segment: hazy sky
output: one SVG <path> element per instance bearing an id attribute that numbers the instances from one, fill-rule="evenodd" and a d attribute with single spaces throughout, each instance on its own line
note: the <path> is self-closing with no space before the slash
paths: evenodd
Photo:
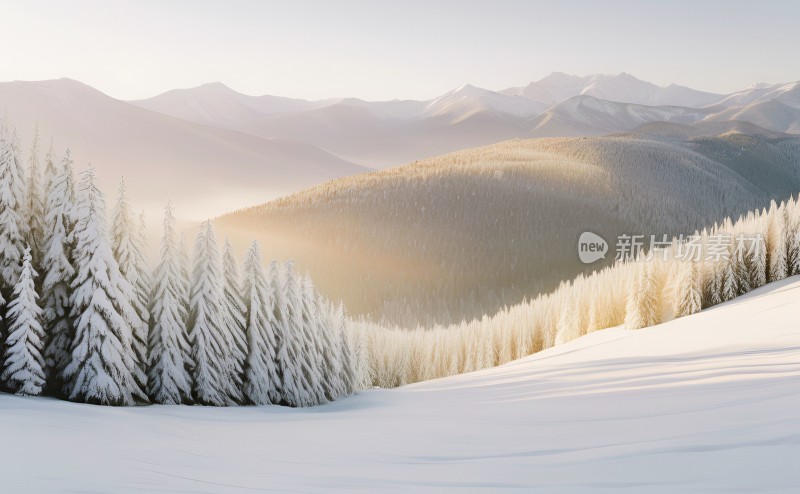
<path id="1" fill-rule="evenodd" d="M 799 79 L 800 2 L 792 1 L 514 1 L 438 1 L 434 0 L 310 1 L 36 1 L 0 0 L 0 80 L 35 80 L 68 77 L 80 80 L 121 99 L 144 98 L 169 89 L 219 81 L 247 94 L 271 94 L 308 98 L 354 96 L 368 99 L 429 98 L 467 82 L 492 89 L 525 84 L 556 70 L 576 74 L 626 72 L 662 85 L 673 82 L 709 91 L 728 92 L 762 81 L 775 82 Z"/>

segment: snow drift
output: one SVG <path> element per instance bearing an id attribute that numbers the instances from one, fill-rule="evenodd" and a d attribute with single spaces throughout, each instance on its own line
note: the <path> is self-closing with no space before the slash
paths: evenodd
<path id="1" fill-rule="evenodd" d="M 223 492 L 288 491 L 321 492 L 534 492 L 676 492 L 720 491 L 797 492 L 800 482 L 795 460 L 800 454 L 800 426 L 796 412 L 800 404 L 800 334 L 795 325 L 800 308 L 800 279 L 792 277 L 701 313 L 644 330 L 604 330 L 501 367 L 391 390 L 374 390 L 315 409 L 291 410 L 274 407 L 220 409 L 174 406 L 120 409 L 0 395 L 0 434 L 5 439 L 0 458 L 5 489 L 11 492 L 94 491 Z"/>

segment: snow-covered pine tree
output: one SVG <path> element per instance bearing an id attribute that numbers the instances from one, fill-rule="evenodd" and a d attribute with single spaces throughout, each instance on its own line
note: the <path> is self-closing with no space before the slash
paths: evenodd
<path id="1" fill-rule="evenodd" d="M 27 178 L 26 167 L 22 158 L 22 147 L 16 129 L 13 129 L 11 136 L 11 141 L 14 158 L 15 169 L 14 173 L 17 178 L 15 182 L 14 192 L 19 215 L 23 221 L 20 225 L 20 229 L 23 239 L 27 239 L 29 235 L 28 230 L 28 225 L 25 221 L 27 214 Z M 21 256 L 19 263 L 21 267 Z"/>
<path id="2" fill-rule="evenodd" d="M 52 176 L 47 190 L 46 205 L 45 238 L 43 261 L 44 273 L 42 283 L 42 291 L 43 323 L 46 336 L 45 353 L 48 393 L 63 396 L 63 384 L 61 376 L 70 358 L 70 350 L 74 336 L 74 331 L 70 301 L 72 291 L 71 284 L 75 274 L 73 263 L 73 230 L 75 226 L 75 197 L 72 161 L 68 150 L 62 162 L 60 172 L 48 171 L 47 175 Z"/>
<path id="3" fill-rule="evenodd" d="M 564 303 L 559 317 L 557 330 L 555 344 L 562 344 L 577 338 L 581 335 L 581 320 L 579 312 L 580 308 L 575 303 L 570 296 Z"/>
<path id="4" fill-rule="evenodd" d="M 638 271 L 635 285 L 631 289 L 626 307 L 625 326 L 626 329 L 638 329 L 650 326 L 659 323 L 659 317 L 657 287 L 654 272 L 653 262 L 642 261 L 638 261 Z"/>
<path id="5" fill-rule="evenodd" d="M 736 263 L 735 257 L 731 256 L 729 258 L 721 260 L 722 281 L 720 297 L 723 302 L 731 300 L 736 297 L 739 288 L 737 282 L 735 263 Z"/>
<path id="6" fill-rule="evenodd" d="M 369 389 L 375 379 L 374 370 L 370 364 L 371 356 L 366 339 L 366 334 L 362 331 L 348 330 L 348 340 L 351 345 L 354 365 L 353 367 L 355 379 L 355 390 Z M 487 367 L 489 358 L 485 346 L 481 345 L 478 352 L 479 354 L 476 365 L 479 369 Z"/>
<path id="7" fill-rule="evenodd" d="M 769 263 L 768 268 L 768 277 L 769 281 L 776 281 L 785 278 L 787 273 L 786 244 L 786 226 L 782 209 L 777 206 L 773 200 L 770 207 L 767 220 L 769 223 L 767 241 Z"/>
<path id="8" fill-rule="evenodd" d="M 303 373 L 303 379 L 310 401 L 306 406 L 311 406 L 327 402 L 324 384 L 324 366 L 322 360 L 318 316 L 315 305 L 313 300 L 306 302 L 305 278 L 296 276 L 293 270 L 293 264 L 289 264 L 287 271 L 287 290 L 294 293 L 296 312 L 296 327 L 299 331 L 295 340 L 299 345 L 299 354 L 302 355 L 301 366 Z"/>
<path id="9" fill-rule="evenodd" d="M 37 125 L 31 147 L 27 177 L 25 217 L 28 226 L 26 241 L 31 250 L 34 269 L 38 272 L 42 270 L 42 261 L 44 245 L 45 215 L 45 190 L 42 186 L 42 176 L 40 166 L 39 143 L 39 134 Z"/>
<path id="10" fill-rule="evenodd" d="M 340 303 L 337 307 L 334 317 L 340 347 L 339 351 L 341 356 L 342 363 L 340 380 L 344 386 L 344 395 L 348 395 L 352 394 L 357 390 L 358 384 L 356 369 L 357 364 L 347 326 L 347 322 L 344 305 Z"/>
<path id="11" fill-rule="evenodd" d="M 133 238 L 135 248 L 140 255 L 140 260 L 138 265 L 141 269 L 137 277 L 137 282 L 134 288 L 136 292 L 145 302 L 145 307 L 149 308 L 149 297 L 152 287 L 152 278 L 149 269 L 149 263 L 147 253 L 147 226 L 145 212 L 140 212 L 138 219 L 138 226 L 135 231 Z M 149 319 L 149 310 L 147 315 Z M 145 318 L 146 323 L 148 318 Z"/>
<path id="12" fill-rule="evenodd" d="M 112 250 L 114 257 L 118 264 L 120 272 L 127 281 L 133 291 L 133 296 L 130 301 L 133 311 L 125 315 L 132 330 L 132 345 L 138 366 L 135 376 L 140 389 L 147 389 L 147 338 L 149 317 L 148 306 L 149 277 L 144 252 L 145 247 L 142 242 L 138 240 L 138 230 L 139 226 L 133 219 L 126 193 L 124 180 L 119 187 L 118 197 L 112 212 L 111 236 Z"/>
<path id="13" fill-rule="evenodd" d="M 277 349 L 276 354 L 276 364 L 280 380 L 280 404 L 291 406 L 304 406 L 307 401 L 306 397 L 307 393 L 301 382 L 302 375 L 301 362 L 302 355 L 297 353 L 295 317 L 296 307 L 293 295 L 287 300 L 285 269 L 281 270 L 277 262 L 273 261 L 270 265 L 268 278 L 273 296 L 275 300 L 274 314 L 277 325 L 275 329 Z"/>
<path id="14" fill-rule="evenodd" d="M 732 251 L 732 260 L 734 264 L 734 270 L 736 279 L 737 291 L 737 296 L 748 292 L 752 289 L 751 282 L 751 273 L 750 258 L 747 254 L 746 240 L 744 234 L 740 233 L 734 239 L 735 244 Z"/>
<path id="15" fill-rule="evenodd" d="M 193 371 L 193 398 L 196 403 L 215 406 L 226 406 L 235 405 L 239 394 L 228 368 L 230 351 L 225 334 L 227 320 L 224 290 L 224 278 L 219 250 L 211 223 L 207 221 L 202 227 L 196 239 L 190 301 L 189 334 L 192 351 Z"/>
<path id="16" fill-rule="evenodd" d="M 786 229 L 787 267 L 788 275 L 792 276 L 800 273 L 800 216 L 798 213 L 800 208 L 792 196 L 784 209 Z"/>
<path id="17" fill-rule="evenodd" d="M 309 329 L 315 333 L 315 343 L 319 371 L 326 400 L 332 401 L 343 394 L 344 385 L 340 380 L 342 364 L 341 360 L 340 347 L 336 338 L 335 328 L 332 309 L 322 299 L 317 292 L 309 276 L 305 276 L 302 280 L 302 285 L 305 310 L 309 311 L 312 325 Z"/>
<path id="18" fill-rule="evenodd" d="M 180 270 L 183 287 L 181 294 L 182 307 L 188 324 L 188 320 L 190 311 L 190 263 L 184 235 L 181 233 L 179 236 L 178 249 Z"/>
<path id="19" fill-rule="evenodd" d="M 45 160 L 41 189 L 43 194 L 42 201 L 43 199 L 43 207 L 46 217 L 47 209 L 47 196 L 53 182 L 59 173 L 59 168 L 56 163 L 53 142 L 51 140 Z"/>
<path id="20" fill-rule="evenodd" d="M 763 235 L 752 240 L 754 244 L 752 248 L 748 248 L 749 265 L 750 283 L 751 288 L 754 289 L 763 286 L 767 281 L 767 247 Z M 760 229 L 764 229 L 762 224 L 764 218 L 754 221 L 758 224 Z"/>
<path id="21" fill-rule="evenodd" d="M 16 394 L 33 396 L 41 394 L 45 384 L 44 359 L 42 355 L 44 334 L 40 321 L 41 311 L 37 301 L 37 295 L 34 280 L 37 275 L 32 266 L 32 258 L 29 247 L 24 252 L 22 269 L 19 281 L 14 290 L 12 299 L 8 307 L 9 333 L 5 346 L 5 359 L 2 376 L 5 386 Z"/>
<path id="22" fill-rule="evenodd" d="M 131 304 L 133 290 L 121 274 L 105 232 L 104 203 L 102 194 L 95 186 L 93 168 L 83 173 L 80 185 L 77 212 L 78 221 L 74 233 L 76 241 L 74 255 L 77 274 L 72 284 L 72 315 L 75 319 L 75 335 L 71 349 L 70 360 L 63 372 L 63 379 L 69 389 L 68 398 L 73 401 L 107 405 L 131 405 L 139 401 L 146 401 L 146 395 L 139 386 L 135 376 L 139 367 L 132 345 L 133 336 L 128 317 L 134 310 Z"/>
<path id="23" fill-rule="evenodd" d="M 228 359 L 228 371 L 235 388 L 240 393 L 234 397 L 238 403 L 242 401 L 243 395 L 241 394 L 243 379 L 243 370 L 245 358 L 247 351 L 247 343 L 245 335 L 245 311 L 238 267 L 233 253 L 233 249 L 228 239 L 225 238 L 222 256 L 224 284 L 224 299 L 226 320 L 224 335 L 226 339 L 226 345 L 230 350 L 227 355 Z"/>
<path id="24" fill-rule="evenodd" d="M 8 133 L 4 123 L 0 132 L 0 299 L 0 304 L 5 304 L 11 297 L 21 271 L 21 261 L 24 250 L 25 226 L 24 203 L 20 201 L 24 191 L 23 178 L 20 174 L 19 160 L 12 137 Z"/>
<path id="25" fill-rule="evenodd" d="M 699 312 L 702 308 L 702 290 L 700 284 L 700 272 L 696 262 L 690 260 L 678 263 L 679 270 L 674 289 L 675 297 L 675 303 L 674 312 L 676 317 L 681 317 L 693 314 Z"/>
<path id="26" fill-rule="evenodd" d="M 248 403 L 259 405 L 279 403 L 281 399 L 279 392 L 280 382 L 277 365 L 277 352 L 278 348 L 275 331 L 278 325 L 275 316 L 275 299 L 265 276 L 258 243 L 254 241 L 247 253 L 243 267 L 243 290 L 246 315 L 247 354 L 245 364 L 244 394 Z"/>
<path id="27" fill-rule="evenodd" d="M 181 256 L 175 230 L 175 220 L 171 205 L 168 204 L 165 211 L 164 228 L 161 243 L 158 263 L 155 270 L 150 309 L 151 319 L 149 338 L 148 394 L 152 402 L 164 404 L 191 404 L 191 349 L 186 328 L 185 288 L 181 264 Z"/>
<path id="28" fill-rule="evenodd" d="M 600 321 L 602 320 L 600 313 L 600 303 L 598 300 L 600 294 L 594 294 L 589 300 L 587 310 L 587 318 L 585 332 L 586 334 L 602 329 Z"/>
<path id="29" fill-rule="evenodd" d="M 719 304 L 723 301 L 722 296 L 724 271 L 722 267 L 722 263 L 719 261 L 712 261 L 708 268 L 709 270 L 708 297 L 708 305 L 713 306 Z"/>

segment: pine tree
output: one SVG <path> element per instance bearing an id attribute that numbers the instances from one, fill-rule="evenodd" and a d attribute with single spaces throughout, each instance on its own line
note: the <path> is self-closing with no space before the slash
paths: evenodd
<path id="1" fill-rule="evenodd" d="M 72 315 L 75 319 L 75 335 L 71 348 L 70 360 L 63 373 L 63 380 L 67 383 L 69 400 L 106 405 L 131 405 L 139 401 L 146 401 L 146 396 L 138 384 L 135 376 L 138 366 L 132 346 L 132 329 L 129 324 L 129 318 L 133 310 L 131 303 L 133 290 L 121 274 L 105 234 L 104 203 L 102 193 L 95 187 L 93 171 L 91 167 L 82 177 L 77 212 L 78 221 L 75 230 L 76 244 L 74 254 L 77 274 L 72 284 Z"/>
<path id="2" fill-rule="evenodd" d="M 243 269 L 243 289 L 246 312 L 247 355 L 244 368 L 245 374 L 244 384 L 245 396 L 248 402 L 257 405 L 279 403 L 281 399 L 279 392 L 280 381 L 277 365 L 277 343 L 275 331 L 279 323 L 275 320 L 275 300 L 264 273 L 258 243 L 254 241 L 247 253 Z"/>
<path id="3" fill-rule="evenodd" d="M 717 305 L 723 302 L 722 294 L 723 290 L 723 279 L 724 273 L 721 262 L 715 261 L 709 267 L 709 274 L 710 278 L 709 289 L 709 305 L 712 306 Z"/>
<path id="4" fill-rule="evenodd" d="M 146 330 L 149 319 L 149 298 L 152 287 L 152 279 L 147 256 L 147 227 L 145 213 L 141 212 L 138 219 L 138 227 L 134 230 L 133 241 L 135 251 L 138 255 L 138 261 L 136 264 L 139 269 L 134 286 L 134 290 L 138 300 L 143 302 L 144 310 L 139 313 L 145 322 Z"/>
<path id="5" fill-rule="evenodd" d="M 745 244 L 745 237 L 740 233 L 736 238 L 736 243 L 731 260 L 734 264 L 734 270 L 736 279 L 737 291 L 737 296 L 746 293 L 752 290 L 751 279 L 751 270 L 750 259 L 747 255 L 747 248 Z"/>
<path id="6" fill-rule="evenodd" d="M 187 322 L 189 317 L 190 309 L 190 263 L 184 235 L 180 233 L 178 247 L 179 263 L 181 278 L 183 284 L 181 294 L 181 302 Z"/>
<path id="7" fill-rule="evenodd" d="M 191 404 L 191 350 L 186 329 L 185 286 L 181 265 L 181 256 L 175 230 L 175 222 L 171 205 L 167 205 L 165 213 L 164 228 L 158 262 L 154 275 L 154 283 L 151 298 L 151 329 L 149 333 L 149 341 L 148 394 L 152 402 L 164 404 Z"/>
<path id="8" fill-rule="evenodd" d="M 46 217 L 47 209 L 47 195 L 52 186 L 53 182 L 60 172 L 59 168 L 56 164 L 54 149 L 52 139 L 45 159 L 45 165 L 42 186 L 41 184 L 43 207 Z"/>
<path id="9" fill-rule="evenodd" d="M 750 278 L 750 285 L 753 290 L 766 284 L 767 280 L 767 249 L 763 237 L 758 237 L 753 241 L 755 242 L 754 247 L 748 250 Z"/>
<path id="10" fill-rule="evenodd" d="M 0 304 L 5 304 L 10 298 L 21 272 L 20 261 L 23 255 L 25 234 L 23 210 L 25 205 L 20 200 L 23 190 L 23 180 L 20 174 L 21 169 L 13 141 L 4 126 L 0 131 Z"/>
<path id="11" fill-rule="evenodd" d="M 301 387 L 300 378 L 302 372 L 300 367 L 301 361 L 296 350 L 295 337 L 295 303 L 294 299 L 287 300 L 285 271 L 282 271 L 274 260 L 270 265 L 268 276 L 272 294 L 275 300 L 274 317 L 276 324 L 275 331 L 277 348 L 276 355 L 276 365 L 279 377 L 279 384 L 280 404 L 291 406 L 302 406 L 305 402 L 305 393 Z"/>
<path id="12" fill-rule="evenodd" d="M 680 317 L 690 315 L 699 312 L 702 308 L 702 293 L 700 285 L 700 272 L 696 262 L 692 261 L 688 261 L 679 263 L 679 272 L 676 278 L 675 296 L 676 305 L 674 309 L 676 317 Z"/>
<path id="13" fill-rule="evenodd" d="M 769 249 L 769 258 L 768 273 L 769 281 L 776 281 L 785 278 L 788 270 L 786 255 L 786 234 L 783 211 L 776 206 L 773 200 L 768 215 L 769 228 L 768 232 L 767 245 Z"/>
<path id="14" fill-rule="evenodd" d="M 625 329 L 639 329 L 659 323 L 657 288 L 653 270 L 653 262 L 640 262 L 637 269 L 638 271 L 635 285 L 630 292 L 626 308 L 625 325 Z"/>
<path id="15" fill-rule="evenodd" d="M 239 394 L 229 371 L 229 359 L 230 351 L 225 334 L 227 320 L 224 290 L 224 279 L 220 255 L 211 223 L 206 221 L 196 239 L 190 302 L 189 333 L 192 350 L 193 372 L 193 398 L 195 402 L 205 405 L 224 406 L 234 405 Z"/>
<path id="16" fill-rule="evenodd" d="M 318 372 L 324 392 L 326 400 L 333 401 L 343 393 L 343 385 L 339 380 L 341 373 L 341 364 L 338 344 L 335 339 L 335 330 L 331 308 L 327 306 L 316 291 L 310 277 L 305 276 L 302 281 L 304 304 L 312 315 L 309 328 L 314 334 Z M 451 364 L 457 361 L 452 359 Z"/>
<path id="17" fill-rule="evenodd" d="M 26 240 L 31 249 L 34 269 L 38 271 L 42 269 L 42 261 L 44 245 L 45 217 L 45 190 L 42 186 L 42 179 L 40 167 L 38 125 L 35 132 L 30 154 L 27 181 L 25 217 L 28 227 L 27 231 L 28 235 Z"/>
<path id="18" fill-rule="evenodd" d="M 343 395 L 349 395 L 354 393 L 358 387 L 358 379 L 356 373 L 357 364 L 353 348 L 347 327 L 347 321 L 344 306 L 340 303 L 336 309 L 335 318 L 336 327 L 340 346 L 340 353 L 342 362 L 341 375 L 340 379 L 344 386 L 343 391 Z"/>
<path id="19" fill-rule="evenodd" d="M 729 257 L 731 258 L 721 260 L 722 274 L 721 299 L 723 302 L 731 300 L 736 297 L 739 289 L 736 278 L 735 261 L 735 257 Z"/>
<path id="20" fill-rule="evenodd" d="M 226 346 L 231 350 L 227 353 L 229 377 L 238 393 L 235 397 L 236 401 L 242 401 L 243 396 L 240 392 L 243 381 L 243 370 L 247 348 L 245 333 L 245 308 L 243 300 L 238 269 L 230 242 L 225 238 L 222 257 L 224 284 L 224 300 L 226 320 L 224 335 L 226 339 Z"/>
<path id="21" fill-rule="evenodd" d="M 579 309 L 571 297 L 564 303 L 559 317 L 557 333 L 556 334 L 556 344 L 562 344 L 577 338 L 581 335 L 581 322 Z"/>
<path id="22" fill-rule="evenodd" d="M 300 281 L 294 273 L 292 263 L 288 263 L 285 272 L 284 297 L 285 309 L 284 313 L 288 327 L 289 345 L 289 355 L 298 365 L 299 373 L 296 377 L 301 399 L 295 406 L 311 406 L 325 402 L 317 356 L 317 350 L 312 331 L 314 327 L 308 319 L 311 315 L 304 310 L 303 297 L 303 292 Z"/>
<path id="23" fill-rule="evenodd" d="M 72 258 L 74 241 L 73 231 L 75 226 L 75 198 L 72 162 L 68 150 L 58 174 L 53 175 L 52 169 L 47 175 L 53 176 L 49 183 L 46 201 L 46 237 L 43 261 L 44 271 L 42 286 L 43 323 L 46 336 L 45 354 L 48 389 L 51 394 L 62 395 L 63 384 L 61 376 L 70 358 L 70 349 L 74 336 L 73 322 L 70 313 L 71 284 L 75 274 Z"/>
<path id="24" fill-rule="evenodd" d="M 34 396 L 41 394 L 45 384 L 44 361 L 42 354 L 44 334 L 40 321 L 41 310 L 38 304 L 34 280 L 37 275 L 32 266 L 32 258 L 29 247 L 24 252 L 22 272 L 8 308 L 9 334 L 5 347 L 5 359 L 2 378 L 7 387 L 17 394 Z"/>
<path id="25" fill-rule="evenodd" d="M 798 215 L 798 205 L 794 200 L 794 198 L 790 198 L 788 205 L 784 210 L 785 216 L 787 251 L 787 269 L 790 276 L 800 274 L 800 215 Z"/>
<path id="26" fill-rule="evenodd" d="M 132 345 L 138 365 L 135 375 L 139 388 L 146 389 L 147 344 L 148 323 L 149 319 L 148 305 L 149 277 L 144 252 L 145 247 L 139 239 L 138 227 L 133 220 L 126 194 L 124 180 L 120 185 L 117 201 L 112 213 L 111 238 L 113 255 L 119 266 L 120 272 L 133 290 L 133 296 L 130 301 L 134 310 L 125 315 L 132 330 Z"/>

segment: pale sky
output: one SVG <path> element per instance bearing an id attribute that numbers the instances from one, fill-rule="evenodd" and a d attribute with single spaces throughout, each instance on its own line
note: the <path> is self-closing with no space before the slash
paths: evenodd
<path id="1" fill-rule="evenodd" d="M 578 74 L 627 72 L 660 85 L 676 83 L 708 91 L 727 93 L 757 83 L 799 80 L 800 2 L 792 1 L 540 1 L 360 0 L 278 1 L 100 0 L 74 1 L 0 0 L 0 81 L 75 78 L 119 99 L 147 98 L 167 90 L 220 81 L 245 94 L 269 94 L 314 99 L 351 96 L 372 100 L 399 98 L 428 99 L 465 83 L 493 89 L 522 85 L 556 71 Z"/>

